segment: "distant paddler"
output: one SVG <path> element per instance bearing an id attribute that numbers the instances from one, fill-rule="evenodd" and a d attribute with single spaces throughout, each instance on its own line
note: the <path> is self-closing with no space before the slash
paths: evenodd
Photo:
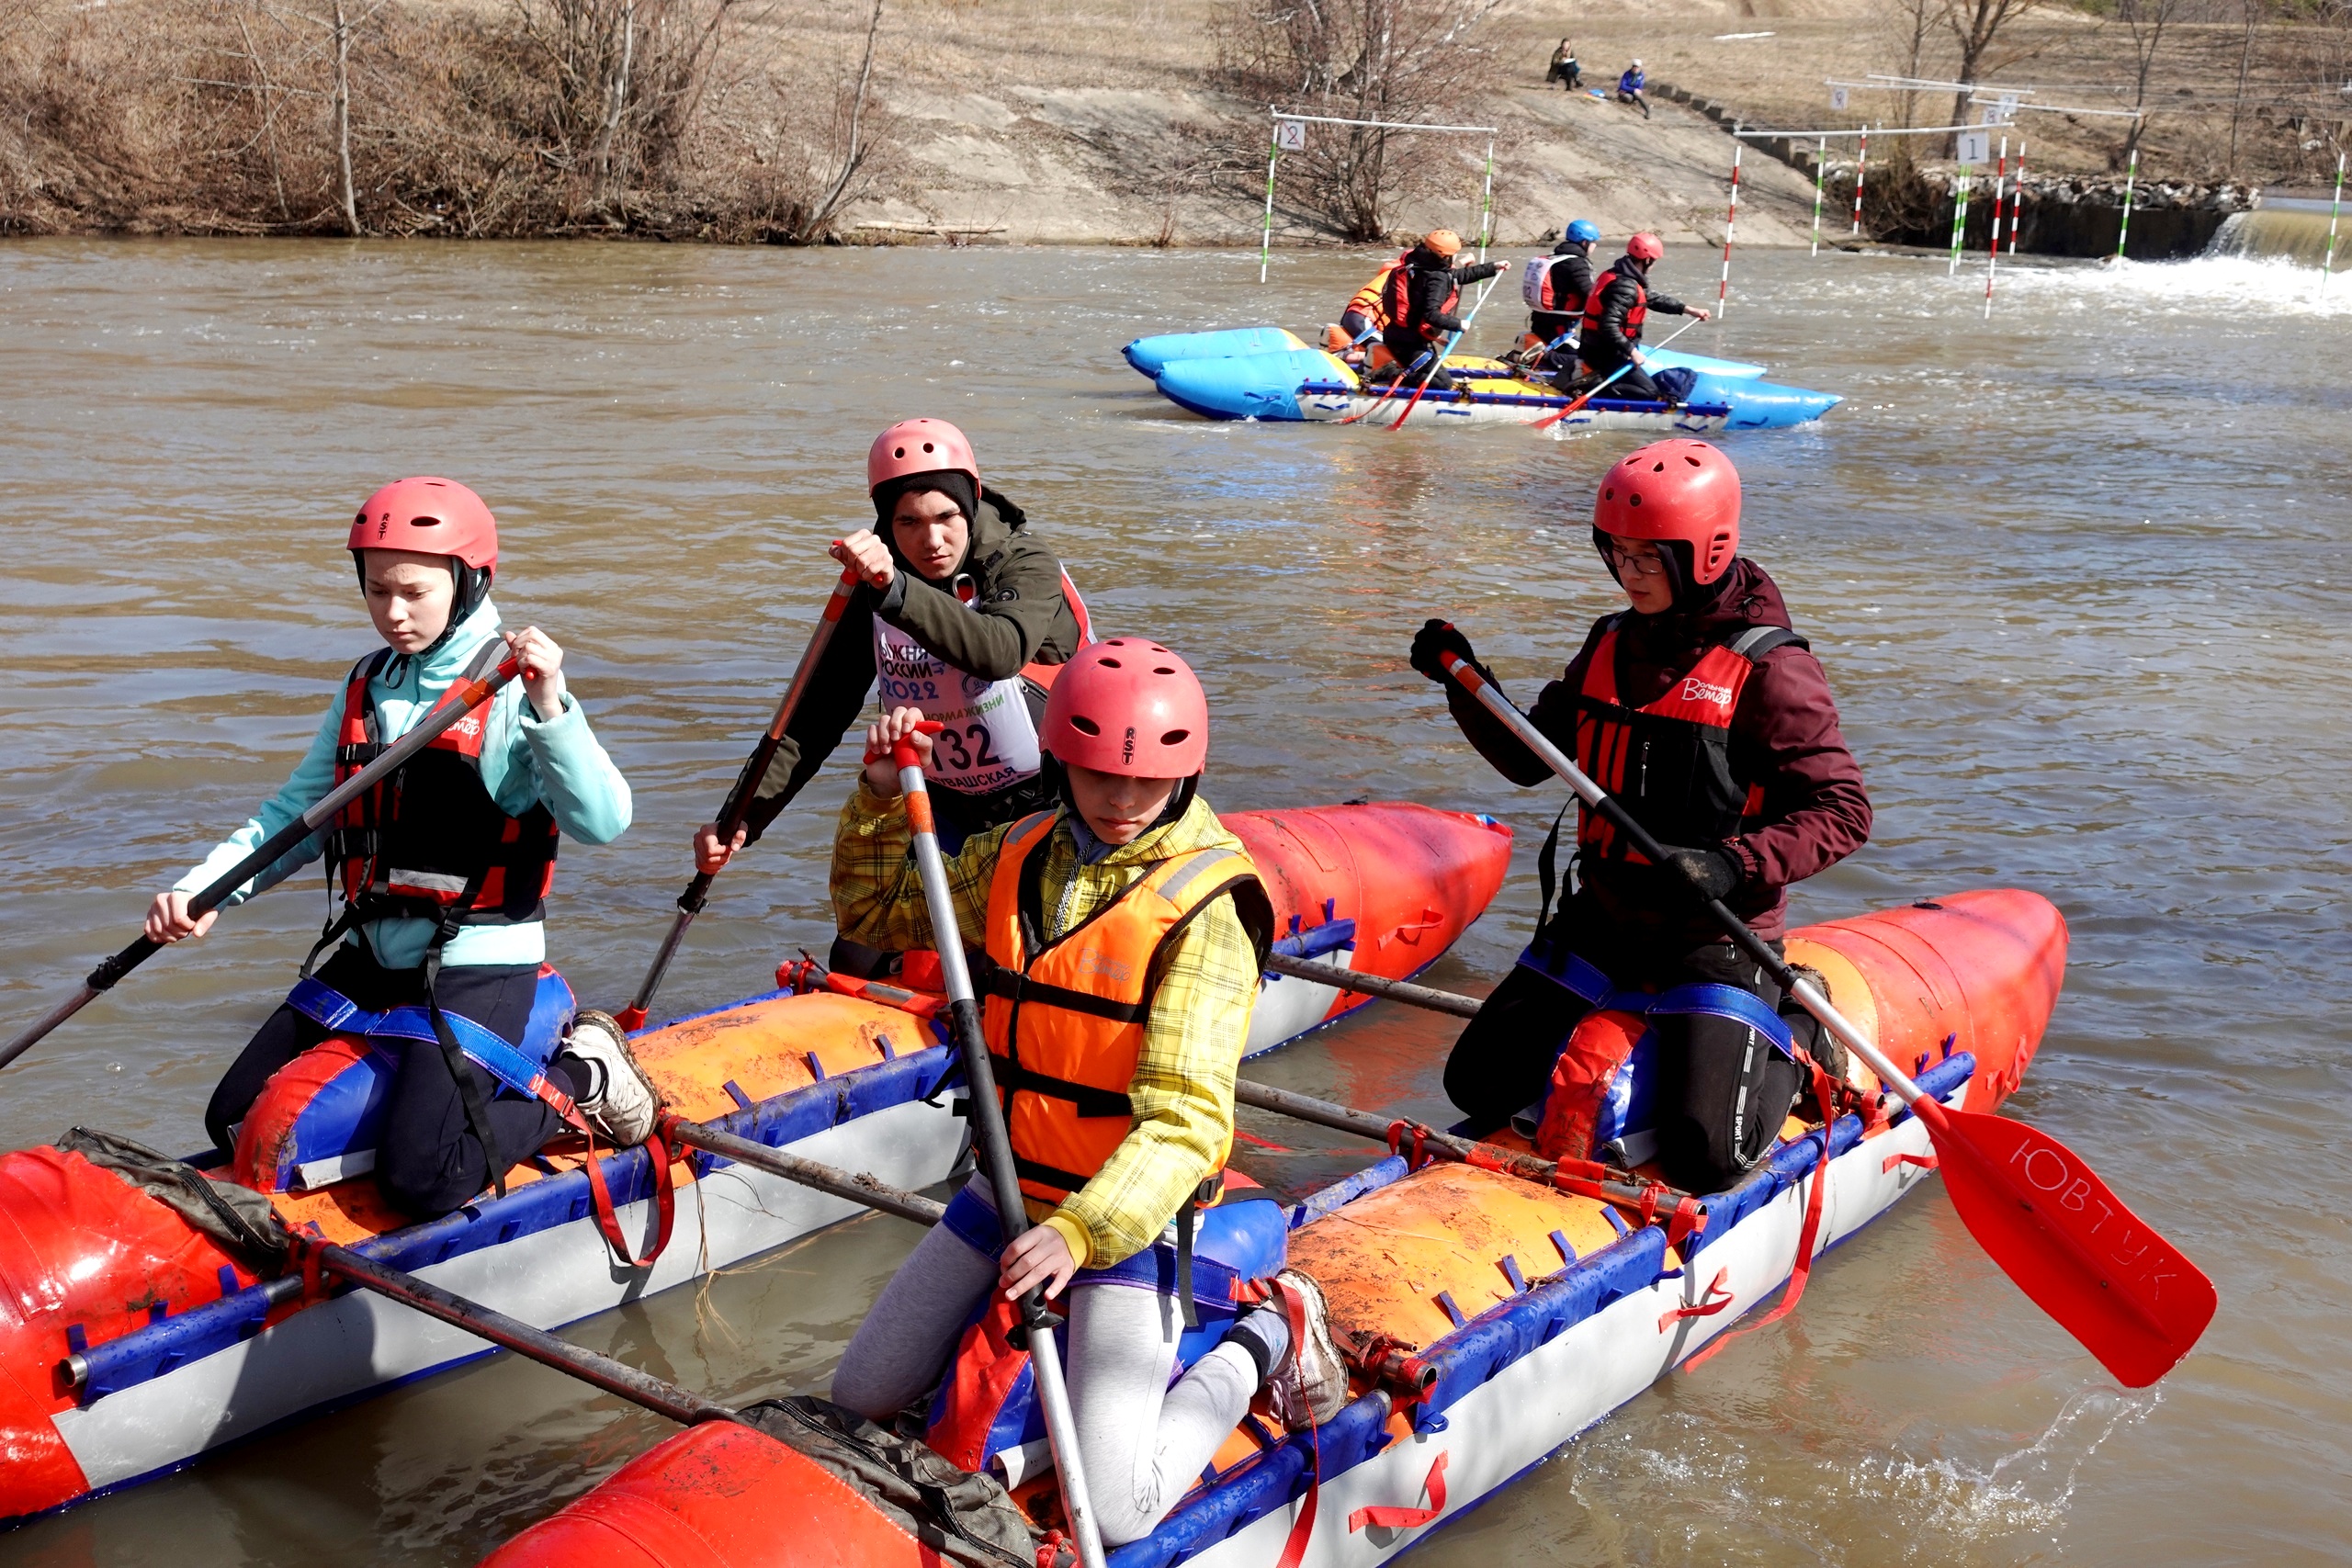
<path id="1" fill-rule="evenodd" d="M 942 420 L 917 417 L 890 426 L 871 444 L 865 473 L 877 526 L 854 532 L 831 546 L 831 556 L 862 578 L 752 797 L 743 828 L 723 847 L 715 823 L 697 829 L 693 845 L 698 870 L 714 873 L 764 829 L 823 765 L 878 685 L 885 708 L 912 707 L 943 725 L 925 771 L 944 844 L 951 851 L 966 838 L 1052 804 L 1040 777 L 1039 724 L 1053 675 L 1091 638 L 1084 607 L 1055 552 L 1030 528 L 1024 510 L 983 480 L 975 450 L 963 431 Z M 869 974 L 881 956 L 837 945 L 832 966 Z"/>
<path id="2" fill-rule="evenodd" d="M 1577 355 L 1582 369 L 1555 382 L 1560 391 L 1577 396 L 1623 367 L 1633 365 L 1611 387 L 1609 395 L 1630 400 L 1668 401 L 1640 364 L 1638 352 L 1647 314 L 1686 315 L 1702 321 L 1712 319 L 1710 310 L 1648 289 L 1648 270 L 1664 256 L 1662 240 L 1653 232 L 1633 234 L 1624 254 L 1597 279 L 1583 305 Z"/>
<path id="3" fill-rule="evenodd" d="M 1521 341 L 1521 353 L 1531 368 L 1558 370 L 1575 364 L 1571 340 L 1596 279 L 1590 259 L 1591 246 L 1601 239 L 1601 230 L 1589 220 L 1578 219 L 1569 222 L 1549 255 L 1530 260 L 1522 277 L 1522 296 L 1531 311 L 1527 337 Z"/>
<path id="4" fill-rule="evenodd" d="M 1464 287 L 1495 276 L 1510 268 L 1508 260 L 1455 265 L 1464 243 L 1455 231 L 1442 229 L 1431 231 L 1403 258 L 1383 287 L 1382 306 L 1389 319 L 1382 338 L 1395 363 L 1374 372 L 1366 380 L 1375 382 L 1402 377 L 1404 387 L 1419 388 L 1426 374 L 1430 392 L 1455 391 L 1457 385 L 1441 365 L 1430 365 L 1431 357 L 1441 355 L 1449 337 L 1464 331 L 1464 321 L 1454 313 Z"/>
<path id="5" fill-rule="evenodd" d="M 1411 254 L 1409 250 L 1384 264 L 1351 298 L 1335 329 L 1326 330 L 1326 346 L 1355 366 L 1365 362 L 1371 346 L 1376 344 L 1391 321 L 1383 299 L 1390 277 L 1405 264 Z"/>

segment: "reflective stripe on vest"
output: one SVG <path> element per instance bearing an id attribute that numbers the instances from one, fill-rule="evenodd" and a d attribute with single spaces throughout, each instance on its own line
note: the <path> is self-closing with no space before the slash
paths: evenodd
<path id="1" fill-rule="evenodd" d="M 1008 830 L 999 853 L 986 912 L 983 1026 L 1005 1106 L 1012 1147 L 1024 1194 L 1046 1203 L 1057 1203 L 1091 1179 L 1128 1134 L 1134 1111 L 1128 1094 L 1167 953 L 1191 920 L 1218 897 L 1248 887 L 1263 897 L 1255 865 L 1238 849 L 1213 848 L 1183 852 L 1157 863 L 1104 907 L 1059 938 L 1031 949 L 1038 911 L 1023 908 L 1040 897 L 1041 851 L 1060 813 L 1032 815 Z M 1229 1151 L 1229 1133 L 1214 1166 L 1220 1170 Z"/>
<path id="2" fill-rule="evenodd" d="M 1623 278 L 1634 285 L 1636 301 L 1625 315 L 1624 331 L 1629 339 L 1638 342 L 1646 318 L 1646 288 L 1639 278 L 1612 268 L 1597 278 L 1582 308 L 1582 340 L 1588 343 L 1599 343 L 1604 299 L 1611 278 Z"/>
<path id="3" fill-rule="evenodd" d="M 391 777 L 356 798 L 340 814 L 328 840 L 326 861 L 355 923 L 395 916 L 444 921 L 454 913 L 459 925 L 517 923 L 540 919 L 560 840 L 553 815 L 540 804 L 516 818 L 499 807 L 481 780 L 481 758 L 488 716 L 486 708 L 467 716 L 447 728 Z M 356 664 L 346 680 L 335 757 L 335 782 L 342 784 L 379 755 L 395 737 L 385 736 L 368 685 L 391 656 L 381 649 Z M 494 637 L 431 709 L 436 712 L 504 649 Z"/>
<path id="4" fill-rule="evenodd" d="M 943 727 L 925 773 L 929 782 L 969 795 L 994 793 L 1036 776 L 1042 763 L 1039 735 L 1021 675 L 993 682 L 966 672 L 929 651 L 910 634 L 876 616 L 872 623 L 877 680 L 884 707 L 914 706 Z M 1082 604 L 1064 572 L 1064 594 L 1080 624 L 1081 642 L 1089 639 Z M 958 580 L 956 596 L 971 610 L 969 580 Z"/>
<path id="5" fill-rule="evenodd" d="M 1585 671 L 1575 723 L 1578 765 L 1664 844 L 1712 846 L 1738 834 L 1763 807 L 1761 785 L 1741 786 L 1732 774 L 1728 753 L 1729 728 L 1747 680 L 1767 652 L 1804 639 L 1784 627 L 1747 627 L 1730 643 L 1712 646 L 1661 696 L 1636 710 L 1620 701 L 1614 666 L 1620 618 L 1611 616 L 1594 647 Z M 1645 864 L 1604 817 L 1580 805 L 1577 838 L 1581 854 L 1593 859 Z"/>

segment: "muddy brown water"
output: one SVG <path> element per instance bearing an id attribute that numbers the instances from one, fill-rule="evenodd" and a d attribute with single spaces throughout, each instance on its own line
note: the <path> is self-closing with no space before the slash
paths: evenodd
<path id="1" fill-rule="evenodd" d="M 1322 317 L 1368 270 L 1364 256 L 1283 257 L 1263 290 L 1251 256 L 1204 254 L 40 243 L 0 247 L 0 432 L 8 513 L 0 573 L 0 1010 L 12 1030 L 134 931 L 143 902 L 284 775 L 345 662 L 370 646 L 338 521 L 381 479 L 424 469 L 467 479 L 503 521 L 502 604 L 562 640 L 577 693 L 637 791 L 637 826 L 615 847 L 565 852 L 552 949 L 585 998 L 627 995 L 684 874 L 684 838 L 720 795 L 827 589 L 822 542 L 870 515 L 859 488 L 865 443 L 895 416 L 951 417 L 1069 559 L 1102 627 L 1156 634 L 1202 667 L 1218 716 L 1210 798 L 1228 808 L 1393 795 L 1501 814 L 1521 830 L 1518 875 L 1432 980 L 1483 989 L 1525 939 L 1534 848 L 1562 795 L 1506 785 L 1469 753 L 1402 652 L 1423 615 L 1456 617 L 1523 701 L 1611 601 L 1581 519 L 1597 476 L 1634 438 L 1208 425 L 1163 405 L 1114 353 L 1137 332 Z M 2015 1110 L 2072 1143 L 2220 1282 L 2222 1314 L 2199 1351 L 2156 1391 L 2123 1393 L 1977 1253 L 1933 1184 L 1827 1260 L 1793 1318 L 1653 1389 L 1420 1549 L 1422 1562 L 1702 1564 L 2343 1562 L 2347 1436 L 2347 884 L 2352 764 L 2341 639 L 2352 624 L 2351 288 L 2317 303 L 2312 269 L 2242 260 L 2005 271 L 1994 321 L 1936 260 L 1743 255 L 1729 323 L 1684 339 L 1849 398 L 1817 427 L 1731 439 L 1747 485 L 1747 547 L 1774 571 L 1830 671 L 1880 814 L 1873 843 L 1797 895 L 1815 919 L 1979 885 L 2024 884 L 2059 902 L 2075 935 L 2066 993 Z M 0 1537 L 0 1561 L 41 1564 L 467 1563 L 662 1436 L 659 1420 L 502 1357 L 244 1445 L 166 1479 Z M 324 905 L 314 875 L 232 914 L 205 943 L 163 956 L 6 1074 L 0 1146 L 36 1144 L 82 1122 L 187 1150 L 209 1086 L 284 988 Z M 594 1347 L 729 1400 L 823 1388 L 831 1361 L 913 1231 L 873 1218 L 576 1328 Z M 765 988 L 776 960 L 826 937 L 823 855 L 846 759 L 718 890 L 662 998 L 679 1011 Z M 1447 1022 L 1390 1012 L 1335 1029 L 1261 1069 L 1275 1080 L 1434 1112 Z M 1243 1159 L 1294 1190 L 1340 1158 Z M 1702 296 L 1713 260 L 1677 254 L 1664 280 Z"/>

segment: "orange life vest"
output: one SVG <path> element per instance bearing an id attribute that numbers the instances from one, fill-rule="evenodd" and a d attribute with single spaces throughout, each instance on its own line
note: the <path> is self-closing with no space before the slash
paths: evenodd
<path id="1" fill-rule="evenodd" d="M 1386 288 L 1393 275 L 1402 268 L 1407 253 L 1385 265 L 1351 297 L 1344 310 L 1364 316 L 1378 327 L 1385 328 L 1394 320 L 1385 302 Z"/>
<path id="2" fill-rule="evenodd" d="M 1582 306 L 1581 341 L 1587 344 L 1599 344 L 1604 296 L 1611 278 L 1622 277 L 1632 283 L 1635 290 L 1635 302 L 1625 315 L 1624 329 L 1629 340 L 1638 342 L 1646 318 L 1646 289 L 1641 279 L 1630 274 L 1618 272 L 1613 266 L 1595 279 L 1591 291 Z"/>
<path id="3" fill-rule="evenodd" d="M 1004 838 L 992 880 L 985 920 L 983 1031 L 1004 1105 L 1014 1162 L 1024 1194 L 1057 1203 L 1085 1184 L 1127 1135 L 1134 1113 L 1129 1093 L 1153 1000 L 1175 942 L 1188 923 L 1214 900 L 1229 893 L 1261 952 L 1271 934 L 1271 908 L 1251 858 L 1236 847 L 1183 852 L 1155 863 L 1108 905 L 1053 942 L 1041 941 L 1043 846 L 1060 814 L 1046 811 L 1015 823 Z M 1216 1164 L 1221 1170 L 1231 1142 L 1229 1133 Z"/>
<path id="4" fill-rule="evenodd" d="M 424 918 L 443 926 L 435 947 L 460 926 L 520 923 L 542 919 L 560 838 L 554 817 L 543 803 L 516 817 L 499 808 L 481 779 L 481 758 L 488 710 L 486 706 L 451 725 L 397 772 L 345 806 L 331 831 L 326 858 L 345 906 L 332 932 L 390 917 Z M 388 648 L 359 660 L 347 678 L 335 756 L 335 781 L 342 784 L 387 749 L 368 684 L 392 655 Z M 452 693 L 486 670 L 504 649 L 494 637 L 451 688 Z"/>
<path id="5" fill-rule="evenodd" d="M 1665 845 L 1713 846 L 1747 829 L 1763 807 L 1761 785 L 1739 784 L 1729 760 L 1730 728 L 1746 683 L 1763 657 L 1775 649 L 1805 640 L 1784 626 L 1749 626 L 1729 642 L 1710 647 L 1660 697 L 1635 710 L 1620 701 L 1614 664 L 1620 616 L 1611 616 L 1586 665 L 1577 712 L 1576 748 L 1579 766 Z M 1580 805 L 1577 837 L 1580 866 L 1589 881 L 1597 863 L 1646 865 L 1605 817 Z"/>

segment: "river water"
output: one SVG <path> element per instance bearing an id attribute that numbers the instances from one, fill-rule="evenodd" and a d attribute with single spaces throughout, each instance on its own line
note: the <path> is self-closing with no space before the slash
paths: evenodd
<path id="1" fill-rule="evenodd" d="M 1142 251 L 729 251 L 688 247 L 40 243 L 0 247 L 0 429 L 11 514 L 0 571 L 0 1010 L 15 1028 L 135 931 L 142 904 L 284 775 L 345 664 L 371 644 L 340 537 L 353 505 L 385 478 L 436 470 L 473 483 L 503 521 L 502 604 L 562 641 L 576 691 L 637 792 L 637 826 L 616 846 L 565 852 L 553 953 L 584 998 L 613 1002 L 632 987 L 686 870 L 683 847 L 763 719 L 831 577 L 822 542 L 867 517 L 860 461 L 874 431 L 905 414 L 953 418 L 1068 559 L 1102 628 L 1149 632 L 1194 658 L 1216 707 L 1211 799 L 1228 808 L 1390 795 L 1502 814 L 1520 829 L 1520 875 L 1432 979 L 1482 990 L 1510 963 L 1534 904 L 1532 855 L 1561 793 L 1510 787 L 1476 760 L 1402 654 L 1425 615 L 1455 617 L 1523 702 L 1611 601 L 1584 525 L 1595 479 L 1632 438 L 1212 425 L 1174 412 L 1115 357 L 1136 333 L 1264 320 L 1310 327 L 1361 282 L 1365 256 L 1282 256 L 1262 289 L 1250 255 Z M 1427 1563 L 2299 1562 L 2350 1559 L 2346 1065 L 2352 750 L 2340 640 L 2352 623 L 2352 284 L 2319 301 L 2312 269 L 2253 260 L 2004 269 L 1992 321 L 1980 320 L 1981 274 L 1916 257 L 1745 254 L 1728 321 L 1682 340 L 1849 399 L 1818 426 L 1731 440 L 1747 484 L 1747 547 L 1775 573 L 1829 671 L 1880 813 L 1874 842 L 1796 894 L 1800 917 L 1823 918 L 1979 885 L 2031 886 L 2064 908 L 2075 937 L 2066 994 L 2015 1110 L 2071 1143 L 2217 1279 L 2222 1314 L 2199 1352 L 2154 1392 L 2122 1393 L 1977 1253 L 1934 1184 L 1827 1261 L 1794 1317 L 1647 1393 L 1420 1551 Z M 39 1564 L 464 1563 L 659 1438 L 661 1422 L 503 1357 L 399 1392 L 0 1539 L 0 1559 Z M 209 1086 L 284 987 L 324 904 L 309 878 L 229 916 L 202 945 L 161 957 L 7 1072 L 0 1147 L 46 1141 L 78 1122 L 188 1150 Z M 874 1218 L 574 1330 L 583 1342 L 729 1400 L 815 1389 L 912 1229 Z M 825 938 L 824 849 L 846 759 L 720 886 L 665 990 L 679 1011 L 764 988 L 775 961 Z M 1277 1080 L 1435 1112 L 1447 1024 L 1394 1013 L 1360 1019 L 1267 1066 Z M 1700 296 L 1713 259 L 1676 254 L 1659 281 Z M 1257 1165 L 1283 1184 L 1331 1162 Z M 1480 328 L 1505 342 L 1507 297 Z"/>

